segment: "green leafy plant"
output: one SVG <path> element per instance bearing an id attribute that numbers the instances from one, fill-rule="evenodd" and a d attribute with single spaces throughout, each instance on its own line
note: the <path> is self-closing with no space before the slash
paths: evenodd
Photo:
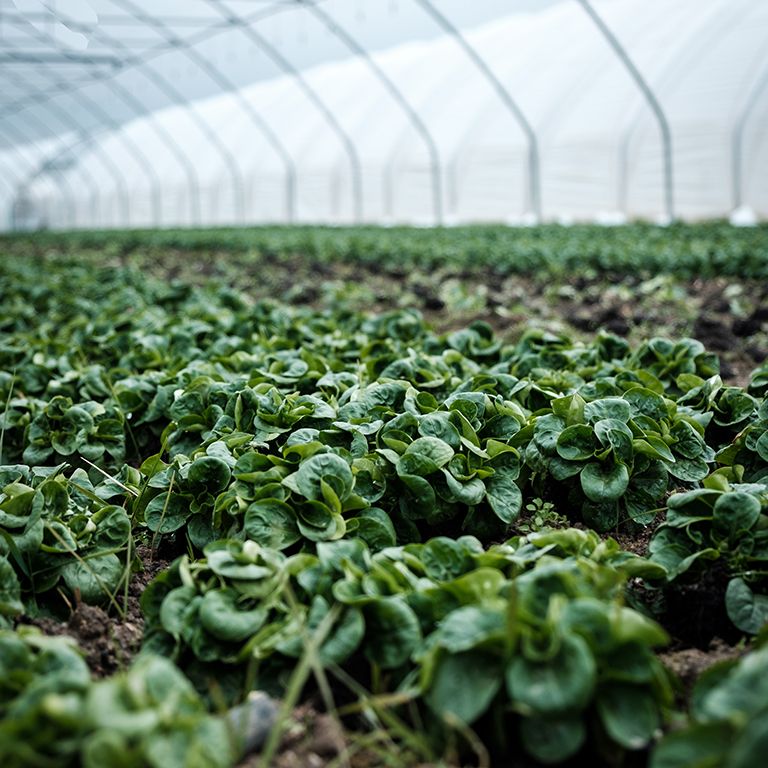
<path id="1" fill-rule="evenodd" d="M 712 561 L 722 562 L 727 578 L 723 599 L 728 617 L 740 631 L 755 635 L 768 620 L 768 540 L 768 486 L 764 484 L 729 484 L 716 474 L 701 489 L 673 495 L 669 498 L 666 520 L 656 531 L 649 545 L 650 559 L 666 568 L 673 589 L 677 581 L 689 580 L 712 566 Z"/>
<path id="2" fill-rule="evenodd" d="M 698 681 L 692 696 L 690 719 L 685 726 L 666 735 L 654 749 L 650 762 L 650 768 L 691 768 L 704 765 L 728 766 L 728 768 L 748 768 L 759 764 L 768 742 L 768 648 L 764 647 L 747 653 L 741 660 L 722 662 L 706 671 Z"/>
<path id="3" fill-rule="evenodd" d="M 189 682 L 171 662 L 164 658 L 147 655 L 140 658 L 126 671 L 106 680 L 92 682 L 87 666 L 68 638 L 47 638 L 28 627 L 14 633 L 0 630 L 0 758 L 11 768 L 54 765 L 100 768 L 107 765 L 134 768 L 204 767 L 227 768 L 235 762 L 234 734 L 230 734 L 224 720 L 210 716 Z"/>
<path id="4" fill-rule="evenodd" d="M 18 614 L 19 594 L 26 604 L 27 611 L 32 611 L 39 597 L 61 585 L 76 599 L 91 603 L 115 602 L 114 596 L 130 569 L 130 551 L 132 544 L 131 522 L 124 507 L 111 504 L 99 497 L 86 472 L 78 469 L 65 478 L 63 467 L 31 468 L 24 465 L 0 466 L 0 567 L 6 596 L 0 613 Z"/>
<path id="5" fill-rule="evenodd" d="M 172 653 L 182 664 L 209 663 L 213 675 L 219 663 L 252 667 L 257 685 L 276 688 L 301 655 L 306 641 L 321 624 L 331 622 L 318 653 L 322 664 L 357 669 L 363 663 L 378 682 L 375 693 L 399 691 L 405 698 L 423 703 L 423 716 L 448 724 L 452 717 L 470 726 L 483 718 L 510 717 L 526 750 L 544 762 L 556 762 L 578 752 L 590 733 L 600 733 L 618 748 L 637 749 L 646 745 L 665 716 L 671 689 L 651 647 L 666 642 L 666 635 L 655 623 L 623 605 L 623 588 L 629 575 L 656 578 L 664 571 L 592 533 L 570 529 L 515 540 L 485 550 L 474 537 L 444 538 L 384 550 L 371 555 L 360 539 L 318 543 L 317 555 L 301 554 L 287 557 L 251 542 L 222 541 L 207 546 L 204 561 L 179 560 L 148 587 L 141 602 L 147 618 L 149 648 Z"/>

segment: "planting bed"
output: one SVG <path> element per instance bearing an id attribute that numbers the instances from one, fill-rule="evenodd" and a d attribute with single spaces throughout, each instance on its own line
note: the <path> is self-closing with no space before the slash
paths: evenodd
<path id="1" fill-rule="evenodd" d="M 705 225 L 671 228 L 413 231 L 277 229 L 210 232 L 94 233 L 0 240 L 0 753 L 10 766 L 517 765 L 758 766 L 768 744 L 768 437 L 768 314 L 764 284 L 768 252 L 766 231 Z"/>

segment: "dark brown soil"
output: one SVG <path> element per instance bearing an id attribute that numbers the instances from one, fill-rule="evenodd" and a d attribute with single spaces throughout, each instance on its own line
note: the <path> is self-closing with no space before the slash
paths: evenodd
<path id="1" fill-rule="evenodd" d="M 667 591 L 661 623 L 673 638 L 673 648 L 695 648 L 701 650 L 708 650 L 717 637 L 731 643 L 737 642 L 741 635 L 727 616 L 724 596 L 730 576 L 723 565 L 718 561 L 713 561 L 692 580 L 687 583 L 679 581 L 674 583 Z"/>
<path id="2" fill-rule="evenodd" d="M 743 648 L 729 645 L 719 638 L 713 638 L 707 649 L 703 650 L 698 648 L 684 648 L 673 650 L 660 654 L 659 658 L 669 670 L 673 672 L 680 681 L 682 688 L 680 697 L 681 703 L 685 703 L 689 698 L 694 685 L 699 676 L 708 668 L 719 662 L 737 658 L 745 653 Z"/>
<path id="3" fill-rule="evenodd" d="M 143 635 L 144 622 L 139 603 L 140 597 L 145 587 L 157 573 L 168 567 L 167 561 L 153 557 L 149 547 L 141 544 L 137 549 L 137 569 L 132 576 L 128 591 L 127 601 L 123 604 L 120 595 L 117 601 L 125 615 L 111 615 L 102 607 L 77 603 L 66 622 L 50 618 L 22 618 L 20 623 L 35 625 L 47 635 L 66 635 L 72 637 L 78 644 L 93 675 L 98 678 L 109 676 L 128 665 L 140 648 Z"/>

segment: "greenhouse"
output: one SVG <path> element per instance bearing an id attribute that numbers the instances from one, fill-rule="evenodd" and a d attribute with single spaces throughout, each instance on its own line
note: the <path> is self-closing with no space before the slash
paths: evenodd
<path id="1" fill-rule="evenodd" d="M 768 3 L 744 0 L 0 0 L 0 765 L 18 768 L 763 768 L 768 750 Z"/>
<path id="2" fill-rule="evenodd" d="M 589 5 L 577 2 L 478 3 L 471 11 L 458 2 L 223 2 L 200 0 L 144 4 L 129 0 L 57 2 L 55 28 L 47 22 L 45 2 L 3 2 L 3 33 L 2 217 L 6 228 L 160 226 L 295 222 L 448 224 L 475 221 L 524 222 L 728 217 L 735 209 L 765 217 L 768 168 L 765 125 L 768 91 L 765 46 L 768 9 L 762 2 L 617 0 Z"/>

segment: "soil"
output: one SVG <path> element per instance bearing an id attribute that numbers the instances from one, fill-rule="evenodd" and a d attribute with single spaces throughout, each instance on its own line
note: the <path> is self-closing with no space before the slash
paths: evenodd
<path id="1" fill-rule="evenodd" d="M 654 336 L 694 337 L 720 356 L 723 380 L 744 387 L 752 370 L 768 357 L 768 293 L 762 281 L 718 278 L 687 280 L 665 276 L 605 275 L 601 276 L 571 275 L 555 281 L 550 277 L 517 275 L 501 277 L 491 271 L 440 269 L 430 272 L 389 269 L 377 264 L 313 263 L 298 255 L 264 258 L 254 254 L 237 258 L 232 253 L 212 254 L 165 252 L 151 265 L 141 265 L 165 276 L 200 282 L 214 278 L 250 295 L 253 299 L 278 298 L 292 304 L 316 307 L 341 306 L 356 310 L 383 312 L 406 306 L 419 308 L 438 333 L 453 330 L 479 319 L 489 323 L 504 340 L 513 341 L 533 326 L 582 338 L 604 329 L 635 344 Z"/>
<path id="2" fill-rule="evenodd" d="M 682 648 L 661 653 L 659 657 L 666 667 L 676 675 L 680 682 L 681 686 L 679 699 L 682 704 L 688 701 L 694 685 L 700 674 L 714 665 L 721 662 L 739 658 L 744 652 L 744 648 L 737 646 L 732 646 L 719 638 L 713 638 L 705 650 L 698 648 Z"/>
<path id="3" fill-rule="evenodd" d="M 77 642 L 94 677 L 99 678 L 110 676 L 128 665 L 139 650 L 143 636 L 144 621 L 139 602 L 143 590 L 156 574 L 171 565 L 167 560 L 159 559 L 148 546 L 142 544 L 137 547 L 137 567 L 132 575 L 125 604 L 118 595 L 118 603 L 123 611 L 123 616 L 110 615 L 103 607 L 77 603 L 66 620 L 61 621 L 51 618 L 34 618 L 22 617 L 21 622 L 35 626 L 47 635 L 65 635 L 71 637 Z"/>

